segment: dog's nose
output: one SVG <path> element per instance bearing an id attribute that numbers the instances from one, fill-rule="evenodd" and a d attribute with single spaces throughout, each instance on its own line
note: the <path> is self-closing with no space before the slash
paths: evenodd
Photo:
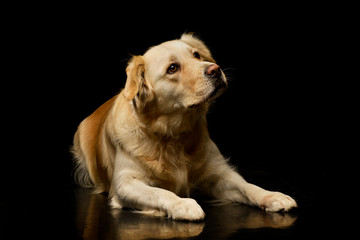
<path id="1" fill-rule="evenodd" d="M 207 67 L 206 66 L 205 73 L 206 75 L 210 77 L 219 77 L 221 75 L 221 71 L 220 67 L 216 64 L 212 64 Z"/>

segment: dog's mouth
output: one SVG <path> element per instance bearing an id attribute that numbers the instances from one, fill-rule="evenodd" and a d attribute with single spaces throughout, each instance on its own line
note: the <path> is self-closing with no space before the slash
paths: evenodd
<path id="1" fill-rule="evenodd" d="M 196 108 L 203 104 L 204 103 L 210 103 L 216 99 L 217 98 L 224 93 L 227 88 L 227 82 L 222 79 L 220 80 L 219 80 L 215 83 L 215 87 L 213 91 L 201 101 L 199 103 L 193 104 L 187 107 L 190 108 Z"/>
<path id="2" fill-rule="evenodd" d="M 210 94 L 205 100 L 207 101 L 211 101 L 214 100 L 225 92 L 225 91 L 227 87 L 227 83 L 223 80 L 219 81 L 218 80 L 217 84 L 216 84 L 214 89 Z"/>

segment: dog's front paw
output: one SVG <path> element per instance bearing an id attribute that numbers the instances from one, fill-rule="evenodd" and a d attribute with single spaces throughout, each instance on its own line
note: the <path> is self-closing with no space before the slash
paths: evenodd
<path id="1" fill-rule="evenodd" d="M 185 220 L 194 221 L 203 220 L 205 216 L 204 212 L 200 206 L 194 199 L 188 198 L 181 198 L 173 204 L 170 210 L 168 210 L 168 217 L 173 219 L 176 220 Z"/>
<path id="2" fill-rule="evenodd" d="M 292 208 L 297 207 L 297 205 L 296 201 L 289 196 L 279 192 L 270 192 L 269 194 L 265 195 L 262 199 L 260 203 L 260 208 L 265 209 L 263 210 L 273 212 L 282 211 L 288 211 Z"/>

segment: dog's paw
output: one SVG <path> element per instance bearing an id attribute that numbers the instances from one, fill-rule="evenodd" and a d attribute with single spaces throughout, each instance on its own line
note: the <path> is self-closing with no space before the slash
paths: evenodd
<path id="1" fill-rule="evenodd" d="M 270 193 L 264 196 L 261 201 L 259 205 L 263 210 L 271 212 L 284 211 L 288 211 L 292 208 L 297 207 L 297 205 L 296 201 L 289 196 L 279 192 L 270 192 Z"/>
<path id="2" fill-rule="evenodd" d="M 188 198 L 182 198 L 173 204 L 170 210 L 168 210 L 168 217 L 173 219 L 176 220 L 185 220 L 194 221 L 203 220 L 205 216 L 204 212 L 200 206 L 194 199 Z"/>

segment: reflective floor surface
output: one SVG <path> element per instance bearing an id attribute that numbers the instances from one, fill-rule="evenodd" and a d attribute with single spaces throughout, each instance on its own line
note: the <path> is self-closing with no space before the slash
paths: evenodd
<path id="1" fill-rule="evenodd" d="M 298 200 L 299 208 L 289 213 L 267 213 L 259 209 L 238 204 L 224 205 L 215 205 L 205 201 L 199 201 L 206 214 L 205 220 L 200 222 L 173 221 L 166 218 L 147 216 L 142 214 L 134 213 L 129 210 L 111 210 L 107 204 L 107 196 L 91 194 L 88 190 L 77 187 L 73 187 L 38 197 L 41 193 L 36 193 L 32 196 L 26 195 L 30 200 L 26 202 L 19 199 L 11 201 L 2 201 L 0 205 L 0 218 L 1 222 L 0 229 L 0 239 L 22 239 L 26 238 L 37 239 L 129 239 L 222 239 L 280 239 L 303 239 L 309 237 L 322 237 L 333 234 L 338 231 L 342 220 L 335 217 L 334 211 L 329 210 L 326 204 L 322 207 L 318 204 L 323 199 L 317 199 L 310 195 L 302 194 L 294 197 Z"/>
<path id="2" fill-rule="evenodd" d="M 36 182 L 32 181 L 19 183 L 32 185 L 37 184 L 37 188 L 27 187 L 18 192 L 19 188 L 8 188 L 0 193 L 0 240 L 13 239 L 86 239 L 116 240 L 121 239 L 207 239 L 290 239 L 323 238 L 339 233 L 346 239 L 349 227 L 345 227 L 351 222 L 341 214 L 352 212 L 346 208 L 337 208 L 339 201 L 334 194 L 333 189 L 342 189 L 337 186 L 332 173 L 327 171 L 320 173 L 316 171 L 305 174 L 299 171 L 284 171 L 264 168 L 260 171 L 245 170 L 240 173 L 249 181 L 266 189 L 280 191 L 292 196 L 300 207 L 288 213 L 268 213 L 259 209 L 239 204 L 217 205 L 199 197 L 194 197 L 203 208 L 206 216 L 204 221 L 197 222 L 175 221 L 162 217 L 156 217 L 135 213 L 130 210 L 114 210 L 109 207 L 107 196 L 91 194 L 88 189 L 81 188 L 74 185 L 72 178 L 57 181 L 49 185 L 40 178 Z"/>

